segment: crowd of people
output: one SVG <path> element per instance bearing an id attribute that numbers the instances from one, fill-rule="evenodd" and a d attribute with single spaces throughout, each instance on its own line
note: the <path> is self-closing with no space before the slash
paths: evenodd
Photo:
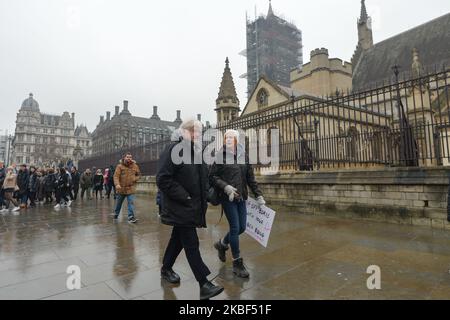
<path id="1" fill-rule="evenodd" d="M 112 193 L 115 199 L 117 197 L 113 179 L 115 169 L 112 165 L 104 170 L 95 168 L 86 170 L 81 174 L 75 166 L 68 167 L 48 168 L 38 168 L 24 164 L 20 165 L 19 168 L 14 164 L 6 168 L 3 162 L 0 162 L 0 212 L 5 213 L 9 211 L 16 212 L 41 205 L 53 205 L 57 209 L 61 207 L 70 207 L 73 201 L 77 200 L 80 188 L 81 188 L 81 200 L 86 195 L 86 199 L 93 199 L 93 193 L 96 199 L 110 198 Z"/>

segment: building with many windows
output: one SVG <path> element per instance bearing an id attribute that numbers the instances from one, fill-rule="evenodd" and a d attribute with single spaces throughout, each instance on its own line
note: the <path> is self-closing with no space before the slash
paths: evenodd
<path id="1" fill-rule="evenodd" d="M 31 92 L 29 97 L 23 101 L 22 105 L 17 115 L 15 134 L 13 142 L 13 153 L 12 162 L 20 164 L 24 163 L 29 165 L 44 166 L 56 166 L 61 164 L 65 164 L 72 160 L 89 155 L 91 146 L 90 135 L 85 127 L 78 127 L 75 131 L 75 113 L 70 114 L 66 111 L 61 115 L 54 115 L 41 113 L 38 102 L 34 98 Z M 76 133 L 80 136 L 83 131 L 83 138 L 77 137 Z M 75 153 L 77 147 L 82 148 Z M 79 146 L 78 141 L 81 143 Z"/>
<path id="2" fill-rule="evenodd" d="M 182 122 L 180 117 L 181 111 L 177 110 L 177 115 L 175 121 L 162 121 L 158 115 L 157 105 L 153 107 L 153 114 L 150 118 L 134 116 L 130 113 L 128 106 L 128 101 L 124 99 L 122 112 L 119 106 L 115 106 L 115 113 L 111 118 L 111 112 L 106 112 L 106 116 L 100 116 L 100 120 L 96 128 L 92 134 L 92 156 L 99 156 L 115 152 L 121 149 L 144 145 L 154 142 L 162 141 L 170 139 L 172 132 L 179 127 Z"/>
<path id="3" fill-rule="evenodd" d="M 12 138 L 12 136 L 8 134 L 7 130 L 3 131 L 4 130 L 0 130 L 0 161 L 4 163 L 10 162 L 9 161 L 8 157 L 10 156 L 10 146 Z"/>

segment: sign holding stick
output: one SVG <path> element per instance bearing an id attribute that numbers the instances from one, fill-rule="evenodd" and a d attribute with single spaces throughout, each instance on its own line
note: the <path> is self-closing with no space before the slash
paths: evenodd
<path id="1" fill-rule="evenodd" d="M 249 197 L 246 204 L 247 206 L 247 220 L 246 233 L 250 236 L 256 240 L 265 247 L 267 247 L 268 241 L 270 234 L 275 215 L 275 211 L 265 206 L 258 207 L 257 201 Z"/>

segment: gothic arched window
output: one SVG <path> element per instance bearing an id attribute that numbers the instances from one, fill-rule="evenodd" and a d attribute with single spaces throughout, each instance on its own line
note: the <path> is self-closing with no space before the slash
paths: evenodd
<path id="1" fill-rule="evenodd" d="M 259 108 L 263 107 L 268 106 L 268 97 L 269 95 L 266 89 L 263 88 L 259 90 L 257 96 L 257 100 L 258 106 Z"/>

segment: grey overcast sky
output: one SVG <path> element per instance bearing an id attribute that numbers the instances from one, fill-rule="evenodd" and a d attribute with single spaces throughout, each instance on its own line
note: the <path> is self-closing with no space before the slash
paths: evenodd
<path id="1" fill-rule="evenodd" d="M 246 47 L 245 14 L 254 19 L 256 9 L 258 14 L 267 14 L 269 0 L 193 0 L 189 1 L 113 0 L 0 0 L 0 129 L 14 131 L 16 113 L 29 92 L 33 92 L 42 112 L 57 114 L 67 111 L 76 113 L 76 123 L 85 123 L 92 132 L 100 116 L 120 105 L 124 99 L 129 100 L 129 108 L 134 115 L 151 117 L 153 105 L 158 105 L 161 119 L 174 121 L 177 109 L 182 109 L 182 118 L 202 113 L 203 120 L 215 121 L 214 109 L 226 56 L 230 57 L 230 63 L 242 108 L 246 101 L 246 81 L 238 76 L 246 72 L 246 59 L 238 54 Z M 304 62 L 308 62 L 310 51 L 318 47 L 327 47 L 332 57 L 350 60 L 357 42 L 356 20 L 360 12 L 360 0 L 272 0 L 274 13 L 296 24 L 303 32 Z M 432 0 L 425 2 L 421 0 L 366 0 L 368 10 L 373 19 L 374 41 L 378 42 L 413 27 L 450 12 L 450 0 Z"/>

